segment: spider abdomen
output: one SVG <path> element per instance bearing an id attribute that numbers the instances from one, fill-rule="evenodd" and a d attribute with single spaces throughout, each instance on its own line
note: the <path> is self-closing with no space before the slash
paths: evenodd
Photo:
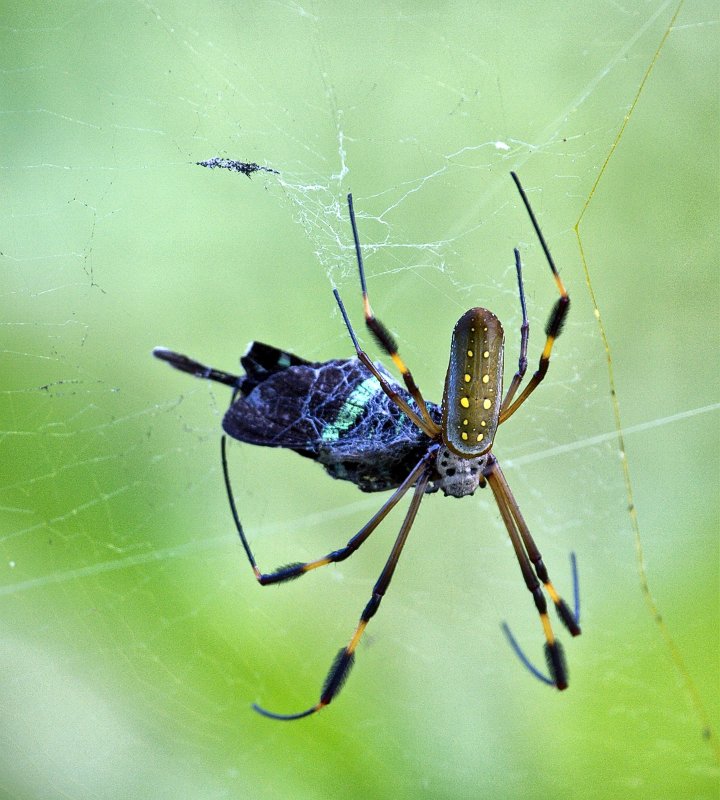
<path id="1" fill-rule="evenodd" d="M 458 320 L 453 331 L 450 356 L 443 399 L 443 435 L 446 446 L 456 455 L 467 458 L 477 457 L 491 449 L 498 424 L 502 397 L 504 337 L 502 325 L 496 316 L 489 310 L 479 307 L 470 309 Z"/>

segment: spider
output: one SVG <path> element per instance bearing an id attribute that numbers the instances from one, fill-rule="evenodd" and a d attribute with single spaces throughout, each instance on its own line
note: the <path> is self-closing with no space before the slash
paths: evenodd
<path id="1" fill-rule="evenodd" d="M 518 367 L 503 396 L 504 331 L 498 318 L 486 308 L 471 308 L 457 321 L 452 334 L 449 362 L 441 406 L 425 401 L 390 332 L 374 314 L 370 304 L 352 197 L 347 198 L 360 280 L 366 327 L 402 375 L 404 390 L 380 363 L 373 363 L 359 343 L 337 289 L 333 292 L 357 355 L 353 358 L 314 363 L 260 342 L 253 342 L 241 360 L 245 376 L 226 373 L 164 348 L 155 348 L 153 354 L 181 371 L 231 386 L 235 392 L 223 422 L 224 432 L 239 441 L 260 445 L 289 448 L 322 464 L 331 477 L 351 481 L 367 492 L 395 489 L 392 495 L 346 545 L 316 560 L 290 564 L 266 574 L 259 569 L 239 518 L 228 474 L 225 434 L 221 441 L 223 472 L 231 510 L 244 550 L 259 584 L 268 585 L 295 579 L 327 564 L 341 562 L 356 552 L 403 497 L 412 489 L 410 504 L 390 554 L 348 644 L 339 651 L 324 682 L 318 702 L 300 713 L 278 714 L 255 704 L 253 709 L 271 719 L 292 720 L 306 717 L 329 705 L 342 688 L 352 666 L 359 641 L 385 596 L 424 495 L 441 489 L 446 496 L 465 497 L 489 485 L 510 538 L 525 583 L 540 617 L 550 678 L 545 678 L 533 667 L 509 634 L 511 644 L 526 667 L 561 691 L 567 687 L 567 672 L 562 648 L 552 629 L 545 594 L 549 595 L 563 625 L 574 637 L 581 633 L 577 617 L 554 588 L 542 558 L 492 449 L 497 428 L 517 411 L 545 378 L 554 342 L 561 332 L 571 302 L 517 174 L 511 173 L 548 262 L 559 296 L 548 318 L 545 343 L 535 372 L 520 392 L 526 371 L 529 329 L 519 250 L 514 251 L 522 318 Z"/>

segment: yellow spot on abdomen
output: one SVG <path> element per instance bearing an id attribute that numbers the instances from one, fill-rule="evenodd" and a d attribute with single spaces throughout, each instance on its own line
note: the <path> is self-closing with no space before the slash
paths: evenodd
<path id="1" fill-rule="evenodd" d="M 468 350 L 467 353 L 468 357 L 473 357 L 473 352 L 472 350 Z"/>
<path id="2" fill-rule="evenodd" d="M 488 358 L 489 356 L 489 351 L 485 350 L 483 354 L 483 357 Z"/>
<path id="3" fill-rule="evenodd" d="M 468 439 L 468 435 L 467 432 L 462 431 L 461 437 L 463 440 L 467 440 Z"/>
<path id="4" fill-rule="evenodd" d="M 483 408 L 487 410 L 488 408 L 489 410 L 492 404 L 490 400 L 489 399 L 485 399 L 483 402 Z"/>
<path id="5" fill-rule="evenodd" d="M 490 375 L 487 374 L 483 375 L 482 380 L 483 383 L 486 384 L 489 382 L 489 376 Z"/>
<path id="6" fill-rule="evenodd" d="M 471 381 L 471 375 L 467 373 L 464 375 L 464 379 L 466 383 Z"/>
<path id="7" fill-rule="evenodd" d="M 482 441 L 483 437 L 484 439 L 484 434 L 482 433 L 478 433 L 476 441 L 478 442 Z"/>
<path id="8" fill-rule="evenodd" d="M 468 398 L 463 396 L 460 400 L 460 405 L 464 408 L 469 408 L 470 403 Z"/>

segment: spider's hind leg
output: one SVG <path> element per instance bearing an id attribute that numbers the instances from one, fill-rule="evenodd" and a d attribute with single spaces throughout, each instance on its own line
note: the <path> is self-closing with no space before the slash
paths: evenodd
<path id="1" fill-rule="evenodd" d="M 401 374 L 408 391 L 417 405 L 424 423 L 432 436 L 436 436 L 440 430 L 428 411 L 425 401 L 409 369 L 399 354 L 397 342 L 386 326 L 376 317 L 370 305 L 361 249 L 354 210 L 352 194 L 348 194 L 347 199 L 361 286 L 364 313 L 366 325 L 378 344 L 392 360 Z"/>

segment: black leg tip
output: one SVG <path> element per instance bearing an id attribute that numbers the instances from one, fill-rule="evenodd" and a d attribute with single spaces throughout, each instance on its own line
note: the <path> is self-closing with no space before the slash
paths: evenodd
<path id="1" fill-rule="evenodd" d="M 294 714 L 283 715 L 268 711 L 257 704 L 253 704 L 252 708 L 260 715 L 270 719 L 284 721 L 289 721 L 303 718 L 311 715 L 320 709 L 322 705 L 318 704 L 304 711 Z"/>

